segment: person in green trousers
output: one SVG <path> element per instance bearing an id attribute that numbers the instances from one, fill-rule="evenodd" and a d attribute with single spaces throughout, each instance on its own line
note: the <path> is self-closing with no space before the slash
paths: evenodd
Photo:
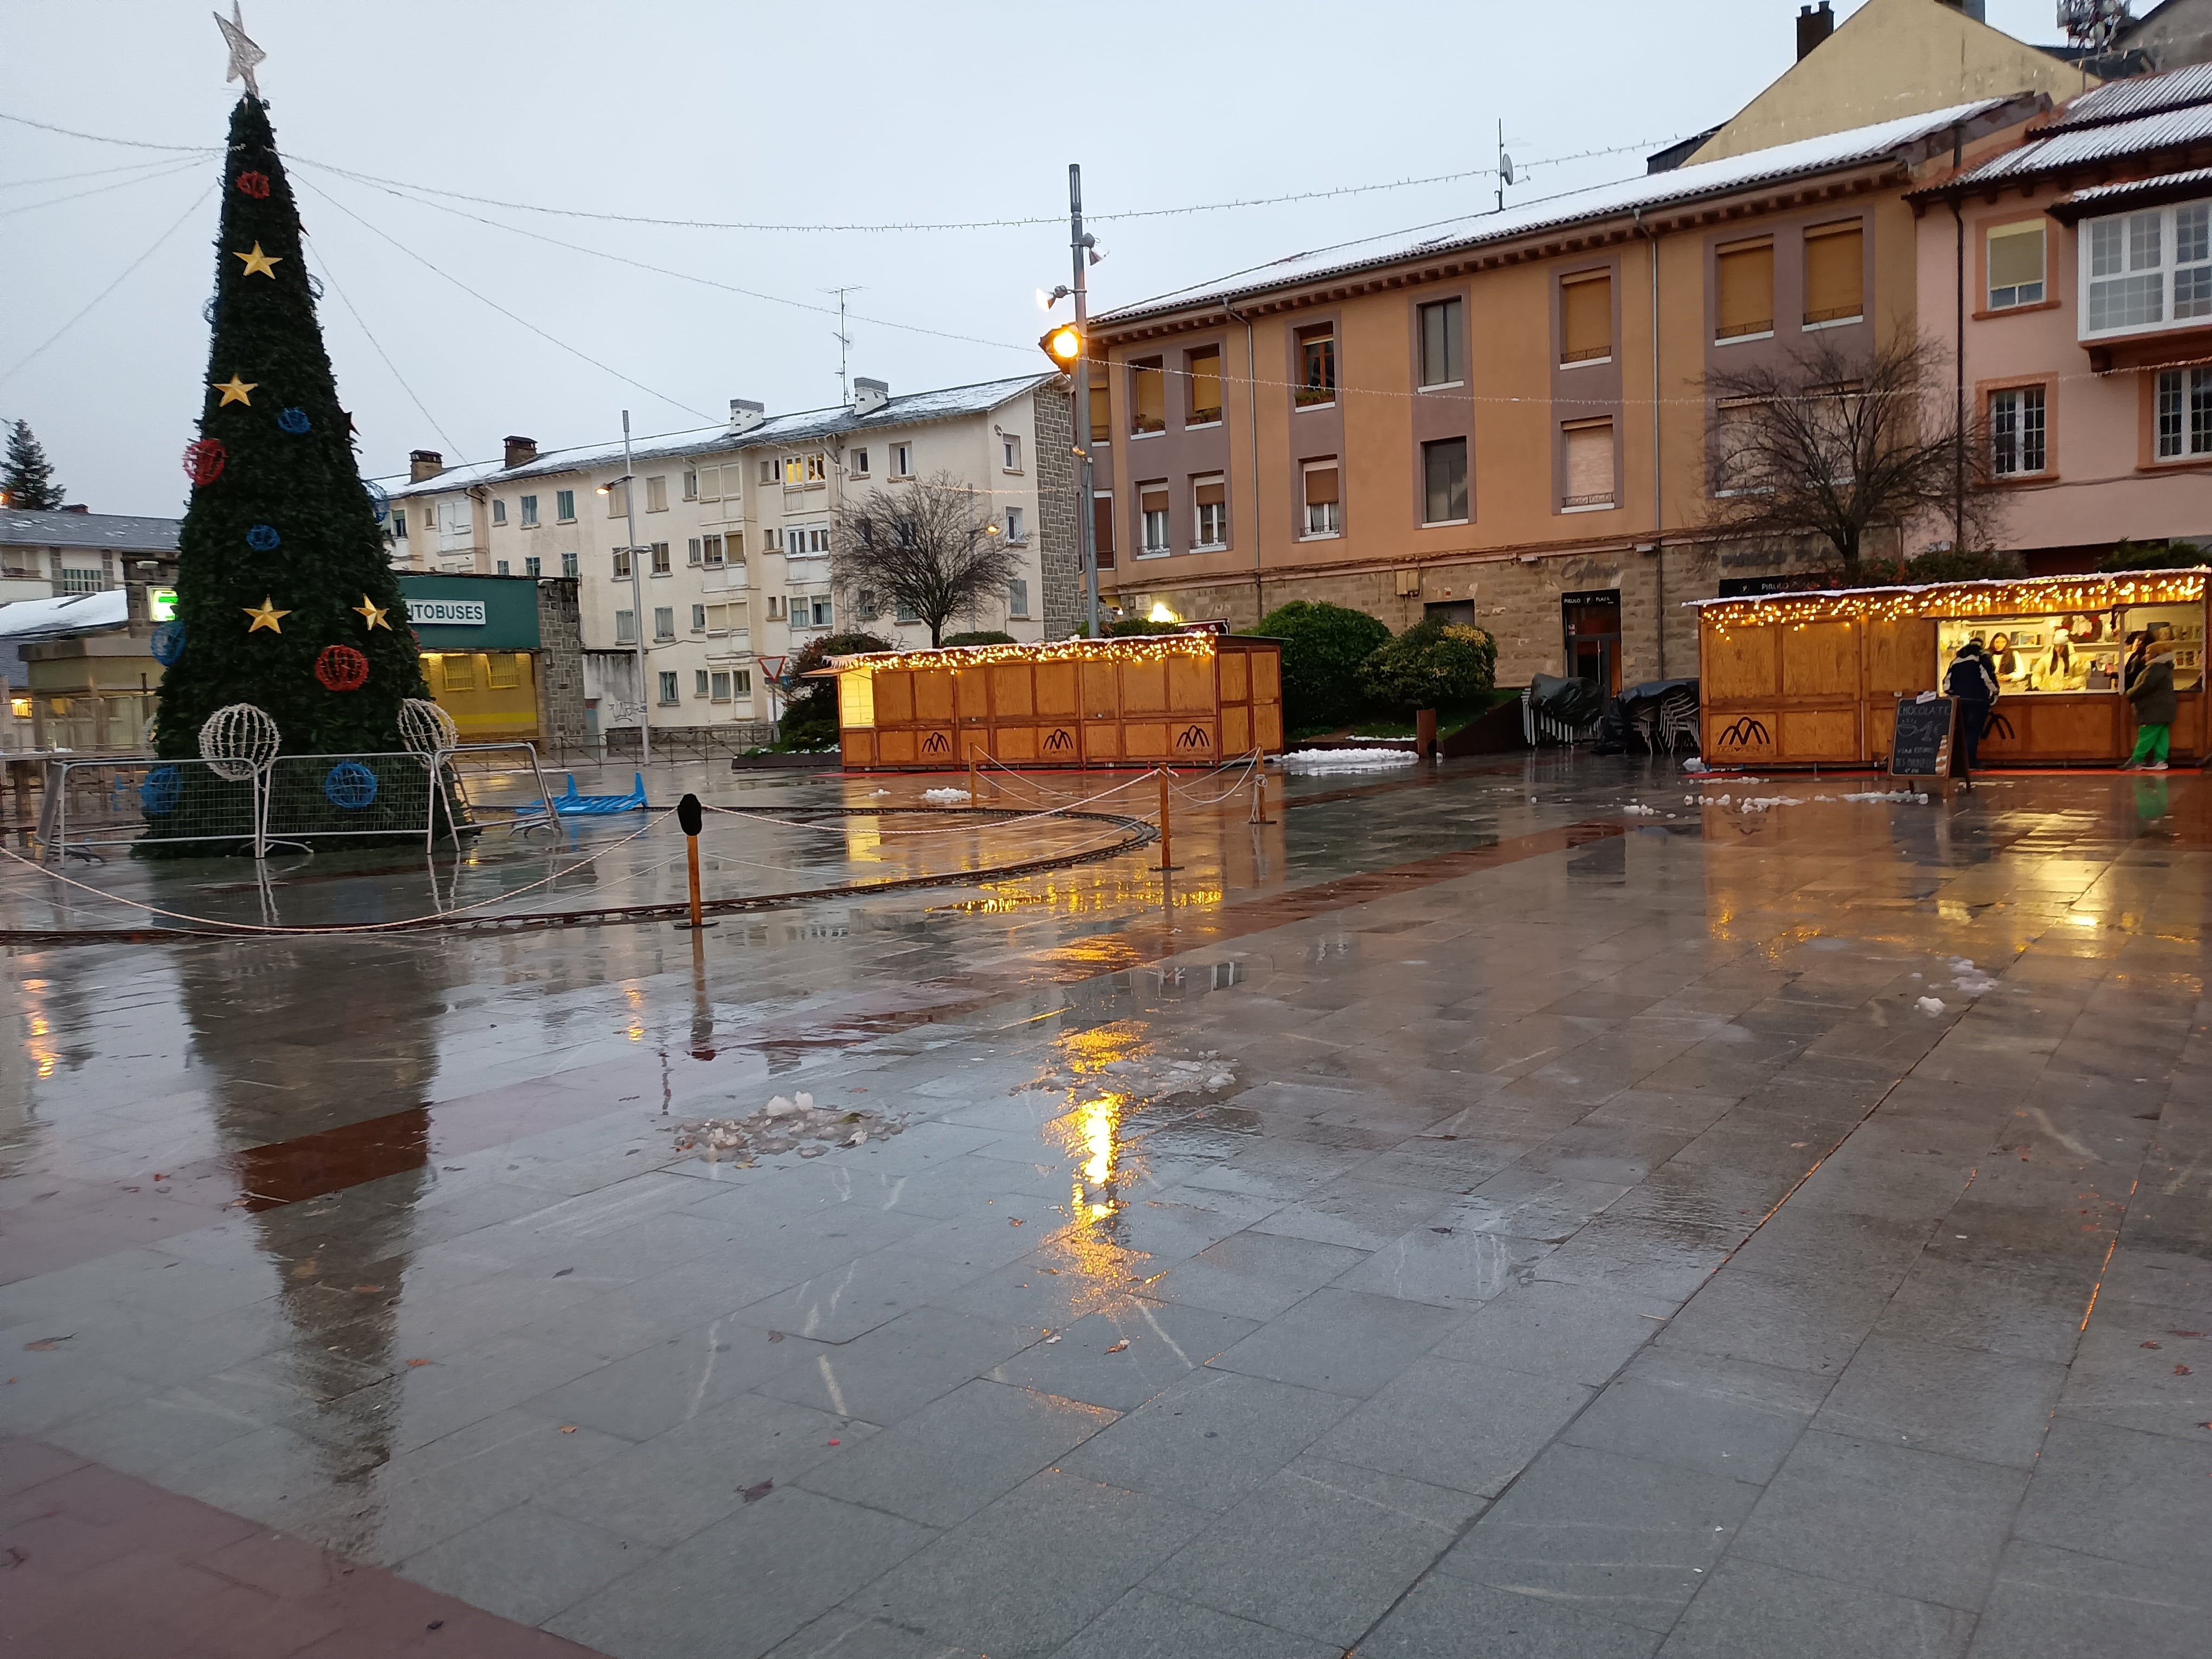
<path id="1" fill-rule="evenodd" d="M 2128 689 L 2140 727 L 2136 746 L 2127 765 L 2160 772 L 2166 771 L 2171 725 L 2178 718 L 2179 706 L 2173 680 L 2171 641 L 2153 641 L 2147 649 L 2143 665 Z"/>

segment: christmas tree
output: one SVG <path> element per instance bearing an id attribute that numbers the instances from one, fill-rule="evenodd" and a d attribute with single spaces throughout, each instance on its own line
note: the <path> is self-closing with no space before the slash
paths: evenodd
<path id="1" fill-rule="evenodd" d="M 400 591 L 380 528 L 380 499 L 358 477 L 349 416 L 340 405 L 301 248 L 301 227 L 263 100 L 251 90 L 234 108 L 224 166 L 210 364 L 198 439 L 185 455 L 194 490 L 181 529 L 176 623 L 159 646 L 168 662 L 161 685 L 156 753 L 172 760 L 198 756 L 203 723 L 227 705 L 248 704 L 274 719 L 284 755 L 364 756 L 401 750 L 400 705 L 428 694 Z M 353 811 L 360 792 L 328 791 L 333 811 Z"/>
<path id="2" fill-rule="evenodd" d="M 4 465 L 0 465 L 0 504 L 12 508 L 58 510 L 64 505 L 64 489 L 52 482 L 52 470 L 41 447 L 27 422 L 19 419 L 13 423 L 7 441 Z"/>

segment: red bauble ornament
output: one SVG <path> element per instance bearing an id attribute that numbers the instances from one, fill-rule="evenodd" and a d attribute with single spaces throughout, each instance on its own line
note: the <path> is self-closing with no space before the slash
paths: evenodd
<path id="1" fill-rule="evenodd" d="M 270 182 L 266 174 L 258 171 L 249 171 L 240 173 L 235 182 L 237 189 L 242 193 L 255 199 L 265 199 L 270 193 Z"/>
<path id="2" fill-rule="evenodd" d="M 219 440 L 202 439 L 187 445 L 184 452 L 183 461 L 185 472 L 195 486 L 210 483 L 222 473 L 227 462 L 227 448 Z"/>
<path id="3" fill-rule="evenodd" d="M 318 655 L 314 666 L 315 676 L 325 688 L 335 691 L 349 691 L 359 689 L 366 684 L 369 672 L 368 658 L 357 648 L 344 645 L 332 645 L 325 647 Z"/>

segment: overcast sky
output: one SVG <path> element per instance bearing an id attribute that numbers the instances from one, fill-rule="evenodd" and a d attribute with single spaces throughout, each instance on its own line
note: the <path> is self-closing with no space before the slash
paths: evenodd
<path id="1" fill-rule="evenodd" d="M 740 395 L 782 413 L 837 400 L 835 286 L 853 287 L 850 368 L 907 392 L 1024 373 L 1039 365 L 1037 289 L 1066 280 L 1066 165 L 1079 161 L 1104 261 L 1092 273 L 1094 307 L 1108 307 L 1293 252 L 1481 210 L 1495 198 L 1487 177 L 1273 206 L 1115 221 L 1114 213 L 1380 183 L 1491 166 L 1498 123 L 1526 178 L 1511 201 L 1641 173 L 1643 150 L 1724 119 L 1792 61 L 1796 0 L 1568 0 L 1543 7 L 1434 0 L 1181 0 L 1071 9 L 992 0 L 796 7 L 655 0 L 627 3 L 254 0 L 245 21 L 270 57 L 258 73 L 303 208 L 327 341 L 369 474 L 400 471 L 413 447 L 482 460 L 511 432 L 555 447 L 618 439 L 623 406 L 642 434 L 718 422 Z M 104 512 L 176 513 L 185 488 L 178 458 L 201 405 L 216 210 L 215 161 L 0 126 L 0 418 L 31 421 L 72 499 Z M 153 145 L 216 146 L 237 92 L 205 0 L 9 3 L 5 113 Z M 871 234 L 641 227 L 402 196 L 308 166 L 310 161 L 412 185 L 574 211 L 805 225 L 1051 218 L 1026 227 Z M 2052 0 L 1990 0 L 1990 21 L 2027 40 L 2055 40 Z M 1620 147 L 1625 153 L 1546 166 L 1545 159 Z"/>

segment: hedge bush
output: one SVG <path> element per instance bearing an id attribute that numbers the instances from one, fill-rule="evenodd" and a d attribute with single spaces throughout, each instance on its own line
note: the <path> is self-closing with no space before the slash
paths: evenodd
<path id="1" fill-rule="evenodd" d="M 1371 652 L 1360 665 L 1358 680 L 1364 695 L 1377 706 L 1396 711 L 1450 708 L 1468 702 L 1495 687 L 1497 650 L 1493 636 L 1478 627 L 1433 618 L 1423 621 Z"/>
<path id="2" fill-rule="evenodd" d="M 1018 643 L 1014 636 L 1006 632 L 995 630 L 976 630 L 945 635 L 940 643 L 944 647 Z"/>
<path id="3" fill-rule="evenodd" d="M 1364 612 L 1322 602 L 1292 601 L 1270 612 L 1260 621 L 1255 633 L 1283 641 L 1283 691 L 1286 726 L 1293 732 L 1340 723 L 1358 714 L 1365 699 L 1359 671 L 1367 659 L 1392 639 L 1389 626 Z"/>
<path id="4" fill-rule="evenodd" d="M 823 748 L 836 743 L 839 731 L 836 683 L 833 678 L 806 682 L 799 677 L 826 666 L 830 658 L 898 649 L 894 642 L 862 632 L 828 635 L 809 642 L 789 658 L 786 666 L 786 684 L 791 688 L 786 710 L 779 724 L 780 746 L 794 750 Z"/>

